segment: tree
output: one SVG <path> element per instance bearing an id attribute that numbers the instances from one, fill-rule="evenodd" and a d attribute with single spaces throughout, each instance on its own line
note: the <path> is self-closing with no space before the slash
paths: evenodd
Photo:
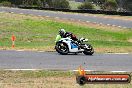
<path id="1" fill-rule="evenodd" d="M 107 10 L 113 11 L 117 9 L 117 2 L 114 0 L 106 0 L 104 4 L 104 8 L 102 9 Z"/>
<path id="2" fill-rule="evenodd" d="M 132 0 L 116 0 L 118 5 L 118 10 L 121 11 L 132 11 Z"/>
<path id="3" fill-rule="evenodd" d="M 124 1 L 123 6 L 123 8 L 127 10 L 128 11 L 132 11 L 132 0 L 124 0 L 123 3 Z"/>
<path id="4" fill-rule="evenodd" d="M 69 1 L 65 0 L 52 0 L 52 7 L 55 8 L 64 8 L 62 9 L 67 8 L 69 9 L 70 8 L 69 3 Z"/>
<path id="5" fill-rule="evenodd" d="M 78 7 L 78 9 L 94 9 L 94 6 L 89 2 L 84 2 L 83 4 Z"/>
<path id="6" fill-rule="evenodd" d="M 11 5 L 12 7 L 11 2 L 7 1 L 2 1 L 0 2 L 0 6 L 2 6 L 11 7 Z"/>
<path id="7" fill-rule="evenodd" d="M 106 10 L 112 10 L 112 11 L 117 9 L 118 6 L 117 1 L 118 0 L 85 0 L 87 1 L 95 4 L 95 5 L 100 7 L 101 9 Z"/>
<path id="8" fill-rule="evenodd" d="M 67 0 L 36 0 L 36 2 L 37 6 L 44 7 L 45 7 L 52 8 L 50 7 L 55 8 L 70 8 L 69 3 Z"/>
<path id="9" fill-rule="evenodd" d="M 18 5 L 22 5 L 23 0 L 7 0 L 11 2 L 11 4 Z"/>

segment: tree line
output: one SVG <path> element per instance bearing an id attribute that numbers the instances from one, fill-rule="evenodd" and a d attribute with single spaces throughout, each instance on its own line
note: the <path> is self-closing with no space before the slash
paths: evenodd
<path id="1" fill-rule="evenodd" d="M 83 5 L 82 3 L 79 7 L 78 5 L 78 9 L 98 9 L 96 8 L 94 7 L 98 7 L 98 8 L 103 10 L 118 11 L 132 11 L 132 0 L 84 0 Z M 35 6 L 39 7 L 52 8 L 61 8 L 70 9 L 69 0 L 0 0 L 0 4 L 1 3 L 6 6 L 6 5 L 8 6 L 12 5 L 10 6 L 21 6 L 19 5 L 26 6 Z"/>
<path id="2" fill-rule="evenodd" d="M 7 2 L 12 4 L 10 5 L 20 6 L 18 5 L 29 6 L 36 6 L 41 7 L 54 8 L 70 8 L 69 3 L 69 1 L 65 0 L 0 0 L 0 3 L 5 2 L 3 3 L 7 3 Z"/>
<path id="3" fill-rule="evenodd" d="M 112 10 L 125 11 L 132 11 L 132 0 L 85 0 L 85 3 L 94 3 L 97 7 L 98 5 L 101 9 L 106 10 Z"/>

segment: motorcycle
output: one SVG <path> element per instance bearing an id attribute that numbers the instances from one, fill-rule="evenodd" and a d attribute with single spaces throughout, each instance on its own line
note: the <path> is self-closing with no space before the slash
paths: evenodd
<path id="1" fill-rule="evenodd" d="M 95 52 L 94 51 L 93 47 L 89 44 L 83 43 L 88 41 L 88 39 L 82 38 L 79 39 L 79 41 L 74 41 L 71 39 L 67 37 L 68 38 L 62 38 L 56 42 L 55 48 L 57 52 L 61 54 L 62 55 L 67 55 L 69 53 L 76 53 L 74 54 L 80 53 L 84 53 L 86 55 L 91 55 Z"/>

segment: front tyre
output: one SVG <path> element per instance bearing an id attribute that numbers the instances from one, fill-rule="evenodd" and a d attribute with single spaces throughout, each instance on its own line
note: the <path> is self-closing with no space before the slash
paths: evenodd
<path id="1" fill-rule="evenodd" d="M 66 44 L 62 42 L 58 42 L 58 44 L 57 42 L 55 47 L 56 51 L 62 55 L 67 55 L 69 51 L 67 44 Z"/>
<path id="2" fill-rule="evenodd" d="M 86 44 L 86 48 L 85 48 L 83 53 L 86 55 L 93 55 L 94 51 L 93 47 L 89 44 Z"/>

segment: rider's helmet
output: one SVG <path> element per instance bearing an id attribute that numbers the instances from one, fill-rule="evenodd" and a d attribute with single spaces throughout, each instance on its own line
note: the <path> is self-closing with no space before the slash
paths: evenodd
<path id="1" fill-rule="evenodd" d="M 67 32 L 63 29 L 60 29 L 59 32 L 60 36 L 62 36 Z"/>

